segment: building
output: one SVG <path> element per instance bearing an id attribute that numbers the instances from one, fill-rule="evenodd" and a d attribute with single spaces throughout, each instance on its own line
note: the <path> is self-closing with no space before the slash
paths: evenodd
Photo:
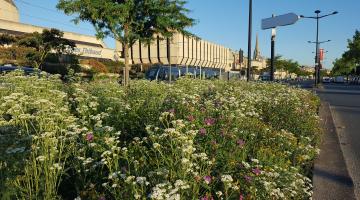
<path id="1" fill-rule="evenodd" d="M 130 48 L 130 60 L 132 64 L 141 64 L 148 65 L 157 64 L 187 66 L 192 66 L 218 68 L 227 71 L 232 70 L 234 67 L 235 59 L 232 50 L 226 47 L 194 37 L 188 37 L 178 33 L 170 39 L 161 39 L 161 37 L 155 36 L 156 40 L 149 44 L 143 44 L 138 41 Z M 117 42 L 117 50 L 122 51 L 122 45 Z"/>
<path id="2" fill-rule="evenodd" d="M 239 52 L 231 50 L 230 48 L 201 39 L 194 37 L 188 37 L 178 33 L 173 36 L 173 39 L 161 39 L 161 37 L 155 36 L 156 39 L 150 44 L 142 44 L 141 42 L 137 42 L 130 48 L 130 60 L 132 64 L 141 64 L 148 65 L 157 64 L 185 66 L 192 66 L 203 67 L 218 68 L 226 71 L 235 70 L 239 71 L 244 70 L 247 65 L 247 61 L 245 58 L 240 64 L 239 56 Z M 257 40 L 255 51 L 256 53 L 252 62 L 254 69 L 260 70 L 266 67 L 266 59 L 261 56 L 258 39 Z M 122 51 L 122 45 L 117 42 L 116 48 L 118 52 Z"/>
<path id="3" fill-rule="evenodd" d="M 114 49 L 111 49 L 106 46 L 103 41 L 99 40 L 95 37 L 76 33 L 68 32 L 64 32 L 64 38 L 74 42 L 76 46 L 74 53 L 78 55 L 82 58 L 91 58 L 102 59 L 115 60 L 116 58 Z M 45 29 L 50 29 L 46 27 L 41 27 L 28 24 L 20 23 L 19 18 L 19 12 L 13 0 L 0 0 L 0 34 L 22 35 L 23 34 L 37 32 L 41 33 Z"/>
<path id="4" fill-rule="evenodd" d="M 253 57 L 252 62 L 252 66 L 255 70 L 259 71 L 266 68 L 267 67 L 266 58 L 264 58 L 261 54 L 260 48 L 259 45 L 258 33 L 256 36 L 256 42 Z"/>

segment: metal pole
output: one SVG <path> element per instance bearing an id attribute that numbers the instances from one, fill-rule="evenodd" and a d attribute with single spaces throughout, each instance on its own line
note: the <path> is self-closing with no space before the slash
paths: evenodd
<path id="1" fill-rule="evenodd" d="M 320 55 L 319 57 L 320 51 L 320 45 L 318 39 L 319 41 L 319 17 L 317 14 L 317 71 L 318 69 L 317 76 L 318 76 L 317 79 L 317 83 L 319 84 L 321 83 L 320 76 L 320 69 L 321 65 L 320 64 Z"/>
<path id="2" fill-rule="evenodd" d="M 317 14 L 316 21 L 317 19 L 317 23 L 316 40 L 316 47 L 315 64 L 315 86 L 317 86 L 318 82 L 318 70 L 319 66 L 318 59 L 319 48 L 318 50 L 319 40 L 319 15 L 320 11 L 318 10 L 314 12 Z"/>
<path id="3" fill-rule="evenodd" d="M 250 75 L 251 67 L 252 67 L 251 64 L 251 48 L 252 32 L 252 0 L 249 0 L 249 17 L 248 34 L 248 59 L 247 76 L 247 81 L 250 81 L 251 79 Z"/>
<path id="4" fill-rule="evenodd" d="M 274 68 L 275 54 L 275 35 L 271 37 L 271 60 L 270 75 L 270 81 L 274 81 L 274 70 L 275 72 Z"/>
<path id="5" fill-rule="evenodd" d="M 172 81 L 172 77 L 170 76 L 172 76 L 172 72 L 171 59 L 170 45 L 170 41 L 168 37 L 167 39 L 167 52 L 169 67 L 169 83 L 173 82 Z"/>
<path id="6" fill-rule="evenodd" d="M 276 29 L 274 28 L 272 29 L 271 42 L 271 59 L 270 76 L 270 81 L 274 81 L 274 69 L 275 53 L 275 45 Z M 275 17 L 273 14 L 272 17 Z"/>

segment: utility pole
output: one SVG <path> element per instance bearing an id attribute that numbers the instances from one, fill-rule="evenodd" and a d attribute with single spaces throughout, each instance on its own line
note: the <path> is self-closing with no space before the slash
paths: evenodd
<path id="1" fill-rule="evenodd" d="M 276 32 L 276 28 L 274 28 L 272 29 L 271 40 L 271 59 L 270 76 L 270 81 L 274 81 L 274 74 L 275 68 L 274 70 L 275 54 L 275 44 Z M 271 16 L 274 17 L 274 14 Z"/>
<path id="2" fill-rule="evenodd" d="M 323 42 L 319 42 L 319 19 L 329 16 L 334 15 L 339 13 L 336 11 L 329 14 L 324 15 L 320 16 L 318 15 L 322 12 L 319 10 L 317 10 L 315 11 L 316 15 L 315 17 L 309 17 L 302 15 L 300 15 L 301 18 L 305 18 L 316 19 L 317 26 L 316 29 L 316 44 L 315 67 L 315 86 L 321 82 L 320 77 L 320 66 L 319 51 L 319 47 L 320 43 L 324 43 Z M 309 43 L 313 43 L 315 42 L 310 42 L 309 40 Z M 329 39 L 328 41 L 324 41 L 326 42 L 330 41 Z"/>
<path id="3" fill-rule="evenodd" d="M 251 79 L 251 70 L 252 66 L 251 59 L 251 48 L 252 32 L 252 0 L 249 0 L 249 17 L 248 34 L 248 58 L 247 75 L 247 81 L 250 81 Z"/>
<path id="4" fill-rule="evenodd" d="M 170 44 L 170 40 L 171 39 L 167 38 L 167 54 L 169 66 L 169 83 L 173 82 L 172 81 L 172 77 L 170 76 L 172 76 L 172 72 L 171 59 Z"/>

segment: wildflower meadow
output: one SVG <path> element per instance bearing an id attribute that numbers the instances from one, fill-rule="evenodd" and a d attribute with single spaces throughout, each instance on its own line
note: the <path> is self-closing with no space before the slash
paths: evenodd
<path id="1" fill-rule="evenodd" d="M 311 171 L 314 159 L 319 152 L 318 145 L 321 131 L 317 114 L 319 99 L 311 92 L 279 84 L 265 83 L 251 83 L 236 81 L 181 79 L 172 84 L 136 80 L 126 87 L 120 86 L 115 79 L 102 79 L 84 82 L 73 79 L 65 83 L 57 76 L 41 74 L 26 76 L 17 71 L 0 77 L 0 199 L 75 199 L 104 200 L 151 199 L 158 200 L 197 199 L 201 200 L 232 199 L 240 200 L 275 199 L 310 199 L 312 195 Z"/>

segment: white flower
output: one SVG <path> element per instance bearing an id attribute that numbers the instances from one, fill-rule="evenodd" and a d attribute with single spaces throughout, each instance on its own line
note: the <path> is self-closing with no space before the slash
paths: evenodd
<path id="1" fill-rule="evenodd" d="M 233 182 L 233 179 L 231 175 L 222 175 L 221 177 L 221 181 L 225 183 L 229 183 Z"/>
<path id="2" fill-rule="evenodd" d="M 46 157 L 44 156 L 39 156 L 35 159 L 41 162 L 45 161 Z"/>
<path id="3" fill-rule="evenodd" d="M 146 183 L 146 177 L 137 177 L 136 180 L 137 183 L 142 185 L 142 184 Z"/>
<path id="4" fill-rule="evenodd" d="M 128 183 L 132 182 L 135 178 L 135 176 L 128 176 L 125 181 L 127 183 Z"/>
<path id="5" fill-rule="evenodd" d="M 155 149 L 160 149 L 161 145 L 158 143 L 154 143 L 153 146 Z"/>

